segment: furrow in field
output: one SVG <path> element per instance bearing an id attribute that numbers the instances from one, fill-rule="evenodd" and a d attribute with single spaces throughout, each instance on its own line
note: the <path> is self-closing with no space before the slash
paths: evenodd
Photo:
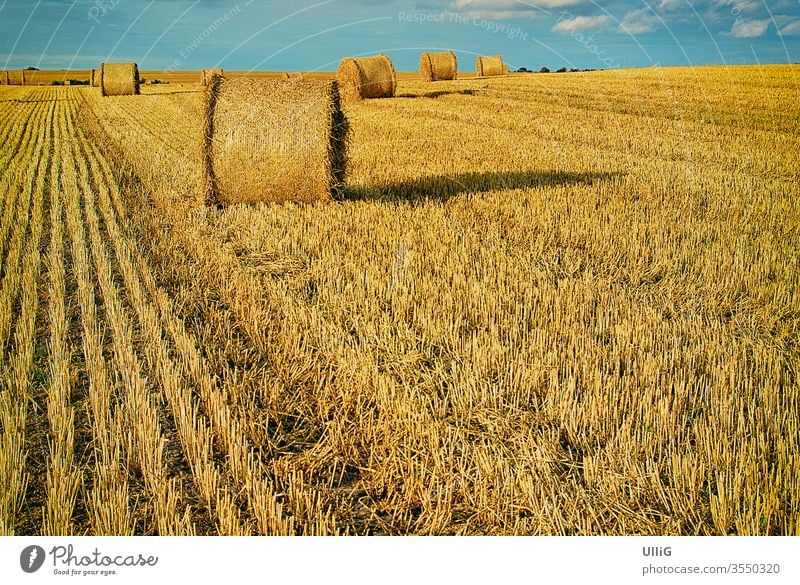
<path id="1" fill-rule="evenodd" d="M 6 217 L 9 223 L 3 227 L 10 231 L 5 257 L 2 264 L 2 281 L 0 281 L 0 352 L 5 351 L 11 330 L 13 304 L 17 294 L 21 276 L 20 264 L 27 231 L 29 227 L 32 199 L 36 181 L 37 163 L 44 154 L 45 145 L 40 132 L 34 132 L 26 154 L 20 157 L 20 163 L 16 165 L 13 172 L 17 175 L 19 184 L 18 192 L 15 200 L 16 206 Z M 44 116 L 50 109 L 47 104 L 41 104 L 39 123 L 44 124 L 53 118 Z"/>
<path id="2" fill-rule="evenodd" d="M 197 159 L 198 150 L 196 137 L 200 131 L 199 117 L 195 115 L 189 116 L 177 106 L 170 102 L 164 103 L 151 96 L 145 102 L 126 99 L 104 100 L 96 96 L 86 96 L 87 109 L 81 122 L 88 129 L 95 128 L 110 139 L 119 151 L 123 152 L 127 164 L 133 167 L 137 178 L 146 185 L 149 191 L 156 194 L 165 202 L 181 206 L 196 205 L 202 198 L 197 195 L 198 174 Z M 152 135 L 161 132 L 159 156 L 173 170 L 169 173 L 164 173 L 159 166 L 152 163 Z M 175 116 L 170 124 L 164 125 L 171 115 Z"/>
<path id="3" fill-rule="evenodd" d="M 0 119 L 3 123 L 2 129 L 0 129 L 0 135 L 3 139 L 8 140 L 10 136 L 18 136 L 27 129 L 28 114 L 31 112 L 31 107 L 43 102 L 48 101 L 47 96 L 49 95 L 46 90 L 33 90 L 29 88 L 22 90 L 27 95 L 36 95 L 40 98 L 32 101 L 13 99 L 3 99 L 3 95 L 0 91 Z M 4 156 L 11 153 L 3 153 Z"/>
<path id="4" fill-rule="evenodd" d="M 212 402 L 210 392 L 199 386 L 207 409 L 222 409 L 215 417 L 225 417 L 234 433 L 221 437 L 229 446 L 229 455 L 240 459 L 239 468 L 244 471 L 256 464 L 244 456 L 249 450 L 246 437 L 258 443 L 259 449 L 273 458 L 280 454 L 283 448 L 293 452 L 297 441 L 309 450 L 324 429 L 314 424 L 297 422 L 298 427 L 270 437 L 264 437 L 273 423 L 279 429 L 289 421 L 282 422 L 287 412 L 260 414 L 258 424 L 252 420 L 258 410 L 248 411 L 239 401 L 251 402 L 245 396 L 255 384 L 270 395 L 279 394 L 279 401 L 290 403 L 289 395 L 308 385 L 317 386 L 323 382 L 331 382 L 323 372 L 316 378 L 311 374 L 308 354 L 296 352 L 294 331 L 282 331 L 281 326 L 283 308 L 263 298 L 270 293 L 250 274 L 237 270 L 239 259 L 220 248 L 218 240 L 200 236 L 184 224 L 167 231 L 153 230 L 151 252 L 182 282 L 195 282 L 199 286 L 189 295 L 203 306 L 214 306 L 220 302 L 230 307 L 230 314 L 220 320 L 220 315 L 208 315 L 210 320 L 199 327 L 212 327 L 217 339 L 227 339 L 226 346 L 242 344 L 259 364 L 269 363 L 265 371 L 252 377 L 254 372 L 239 372 L 224 365 L 216 374 L 230 381 L 220 388 L 232 406 Z M 321 497 L 320 491 L 302 471 L 289 469 L 273 460 L 271 471 L 275 488 L 284 494 L 286 510 L 295 517 L 299 532 L 306 534 L 335 534 L 342 532 L 329 508 L 330 502 Z M 198 367 L 200 360 L 180 339 L 183 335 L 174 323 L 172 330 L 177 345 Z M 227 347 L 206 347 L 206 351 L 216 363 L 228 364 Z M 289 407 L 291 417 L 305 418 L 305 406 Z M 243 373 L 250 379 L 244 388 L 238 388 Z M 266 502 L 271 510 L 278 510 L 277 498 L 273 504 L 268 498 Z M 258 484 L 250 482 L 253 495 Z M 238 340 L 243 332 L 247 341 Z"/>
<path id="5" fill-rule="evenodd" d="M 37 100 L 50 105 L 55 109 L 52 124 L 39 127 L 38 132 L 44 134 L 47 154 L 48 166 L 40 171 L 37 180 L 41 185 L 45 203 L 43 231 L 39 239 L 42 258 L 36 281 L 40 300 L 36 318 L 34 359 L 32 374 L 28 388 L 29 397 L 26 427 L 27 461 L 29 480 L 25 496 L 25 513 L 18 524 L 18 533 L 37 533 L 41 531 L 47 497 L 47 473 L 50 449 L 51 430 L 47 414 L 50 365 L 48 348 L 49 326 L 49 299 L 46 275 L 48 248 L 51 238 L 49 216 L 53 197 L 57 190 L 53 188 L 52 179 L 59 176 L 60 157 L 58 153 L 59 146 L 69 139 L 69 111 L 63 100 L 58 99 L 57 93 L 47 90 L 36 96 Z"/>
<path id="6" fill-rule="evenodd" d="M 281 522 L 281 507 L 277 499 L 263 490 L 270 486 L 263 477 L 265 472 L 260 470 L 255 457 L 251 453 L 252 448 L 241 430 L 251 426 L 244 422 L 236 422 L 246 418 L 243 412 L 231 417 L 231 409 L 224 407 L 215 397 L 209 382 L 201 379 L 199 389 L 205 412 L 219 423 L 226 420 L 234 426 L 230 433 L 225 426 L 213 426 L 221 436 L 217 439 L 231 459 L 235 478 L 249 496 L 251 507 L 259 519 L 260 531 L 271 533 L 292 530 Z M 317 534 L 338 533 L 338 529 L 328 513 L 321 509 L 320 499 L 314 490 L 298 486 L 304 482 L 302 474 L 296 474 L 283 480 L 279 491 L 288 494 L 286 509 L 298 519 L 300 532 Z M 160 196 L 177 194 L 186 189 L 186 184 L 178 185 L 173 175 L 162 174 L 158 177 L 144 180 L 145 184 L 160 189 Z M 140 139 L 132 134 L 128 135 L 130 128 L 121 122 L 123 114 L 112 116 L 116 123 L 111 130 L 118 141 L 124 136 L 125 153 L 134 157 L 139 150 L 131 143 Z M 162 114 L 156 107 L 139 109 L 139 123 L 155 127 Z M 109 108 L 118 109 L 138 105 L 131 102 L 110 104 L 101 101 L 103 129 L 107 128 L 105 124 Z M 190 352 L 188 341 L 178 341 L 182 335 L 173 323 L 171 334 L 184 352 Z M 196 246 L 199 242 L 185 240 L 179 230 L 174 233 L 187 247 Z M 147 178 L 148 172 L 145 167 L 137 164 L 139 160 L 135 157 L 132 162 L 137 171 L 141 168 Z M 172 157 L 179 158 L 176 152 L 162 152 L 163 157 Z M 192 166 L 179 163 L 174 168 L 192 170 Z M 195 363 L 196 356 L 184 353 L 185 359 Z M 202 247 L 213 246 L 210 242 L 203 242 Z M 194 366 L 195 379 L 201 375 Z M 260 338 L 263 342 L 263 332 L 259 332 Z M 158 182 L 168 180 L 169 185 Z"/>
<path id="7" fill-rule="evenodd" d="M 41 260 L 40 241 L 42 233 L 46 183 L 50 161 L 48 143 L 53 133 L 50 129 L 55 107 L 53 103 L 48 109 L 45 129 L 38 137 L 37 143 L 42 155 L 31 159 L 27 175 L 29 179 L 27 200 L 32 200 L 30 215 L 22 224 L 25 235 L 25 247 L 19 268 L 12 262 L 5 267 L 18 275 L 13 284 L 4 279 L 2 311 L 8 311 L 4 317 L 0 351 L 6 352 L 5 341 L 11 325 L 8 320 L 13 307 L 15 314 L 13 340 L 4 359 L 0 392 L 0 424 L 2 431 L 3 462 L 0 468 L 1 485 L 0 492 L 0 534 L 15 534 L 21 522 L 20 511 L 25 502 L 25 495 L 29 479 L 25 470 L 29 445 L 28 413 L 36 345 L 36 318 L 40 300 L 38 292 L 39 265 Z M 13 297 L 19 286 L 19 299 Z"/>
<path id="8" fill-rule="evenodd" d="M 79 188 L 82 192 L 92 258 L 104 309 L 104 317 L 108 322 L 112 334 L 114 362 L 118 382 L 121 387 L 120 407 L 126 415 L 124 444 L 128 463 L 140 470 L 153 507 L 151 524 L 144 527 L 145 533 L 176 534 L 185 533 L 191 529 L 181 524 L 181 518 L 176 509 L 177 497 L 174 484 L 168 481 L 163 459 L 164 442 L 154 407 L 146 391 L 140 365 L 134 349 L 132 340 L 133 332 L 113 278 L 113 268 L 109 260 L 106 247 L 99 230 L 94 197 L 83 153 L 73 139 L 70 159 L 77 167 Z"/>
<path id="9" fill-rule="evenodd" d="M 0 110 L 4 119 L 0 122 L 0 143 L 4 146 L 0 156 L 0 180 L 6 182 L 11 167 L 10 163 L 14 158 L 19 156 L 20 151 L 24 151 L 24 139 L 31 136 L 29 125 L 35 117 L 37 110 L 41 109 L 42 104 L 32 104 L 30 105 L 16 105 L 12 107 L 7 106 Z"/>
<path id="10" fill-rule="evenodd" d="M 87 480 L 85 496 L 87 513 L 92 534 L 101 535 L 132 535 L 135 531 L 135 519 L 132 512 L 124 440 L 126 412 L 115 395 L 114 384 L 106 363 L 114 363 L 105 353 L 104 347 L 112 335 L 98 313 L 98 297 L 93 279 L 93 271 L 82 210 L 82 186 L 79 182 L 77 169 L 73 163 L 64 165 L 61 178 L 62 190 L 66 198 L 66 222 L 70 240 L 73 270 L 82 326 L 82 348 L 88 383 L 88 417 L 92 431 L 92 456 L 88 468 L 83 471 Z"/>
<path id="11" fill-rule="evenodd" d="M 49 379 L 46 410 L 50 427 L 49 452 L 46 470 L 46 499 L 43 510 L 42 534 L 67 536 L 77 532 L 73 517 L 78 497 L 83 484 L 83 478 L 75 458 L 75 413 L 72 404 L 72 368 L 73 352 L 68 344 L 67 277 L 68 264 L 65 252 L 64 200 L 60 180 L 62 168 L 71 163 L 68 159 L 68 138 L 75 126 L 69 125 L 66 136 L 62 135 L 58 142 L 50 175 L 50 244 L 47 258 L 49 335 L 48 343 L 49 355 Z"/>
<path id="12" fill-rule="evenodd" d="M 94 152 L 89 158 L 94 168 L 102 164 L 103 169 L 95 169 L 95 175 L 105 187 L 99 189 L 100 201 L 99 207 L 114 246 L 127 292 L 148 342 L 145 350 L 151 368 L 158 373 L 161 385 L 166 390 L 171 402 L 179 404 L 178 413 L 194 407 L 191 388 L 185 384 L 192 379 L 200 390 L 199 395 L 211 420 L 207 421 L 200 408 L 196 412 L 198 428 L 208 428 L 198 433 L 202 444 L 210 440 L 213 428 L 228 462 L 225 471 L 231 474 L 237 487 L 235 491 L 247 491 L 249 500 L 269 500 L 269 493 L 261 479 L 261 474 L 252 470 L 252 455 L 241 437 L 235 422 L 228 419 L 228 410 L 213 390 L 212 382 L 205 371 L 194 343 L 183 334 L 178 345 L 179 354 L 183 359 L 176 362 L 170 358 L 169 344 L 160 318 L 170 316 L 172 333 L 180 329 L 173 316 L 160 312 L 147 295 L 139 277 L 140 273 L 151 280 L 148 266 L 139 253 L 133 253 L 114 213 L 111 196 L 105 186 L 109 185 L 112 191 L 116 190 L 109 176 L 110 170 L 93 146 L 87 145 Z M 291 533 L 291 529 L 282 525 L 279 514 L 274 518 L 260 521 L 263 533 Z M 209 482 L 203 478 L 214 471 L 210 468 L 201 468 L 200 486 Z M 242 529 L 232 525 L 220 527 L 224 533 L 234 533 Z M 268 512 L 250 505 L 251 512 L 255 517 L 259 512 L 262 516 Z M 207 447 L 199 449 L 189 443 L 187 453 L 205 451 Z M 220 500 L 221 504 L 232 511 L 232 504 Z M 161 292 L 161 310 L 166 306 L 166 300 Z M 193 460 L 193 468 L 198 469 L 199 462 Z"/>
<path id="13" fill-rule="evenodd" d="M 244 434 L 241 422 L 226 401 L 226 397 L 211 374 L 194 338 L 189 335 L 182 323 L 173 313 L 169 298 L 156 284 L 145 254 L 140 250 L 132 250 L 117 219 L 113 202 L 121 197 L 112 179 L 108 165 L 95 146 L 85 145 L 92 152 L 88 158 L 96 168 L 94 173 L 101 183 L 110 187 L 100 189 L 100 209 L 114 245 L 128 293 L 140 319 L 152 340 L 149 358 L 166 382 L 170 377 L 169 387 L 185 385 L 187 380 L 191 381 L 202 403 L 202 410 L 209 419 L 209 427 L 228 462 L 226 471 L 230 473 L 239 491 L 246 493 L 251 513 L 258 521 L 258 532 L 264 534 L 295 534 L 291 520 L 282 519 L 281 507 L 268 480 L 264 477 L 265 471 Z M 170 363 L 167 339 L 172 341 L 179 361 Z M 192 393 L 188 387 L 182 387 L 181 394 Z"/>
<path id="14" fill-rule="evenodd" d="M 20 195 L 24 190 L 24 184 L 21 180 L 24 167 L 20 168 L 17 164 L 12 167 L 0 177 L 0 193 L 4 193 L 3 202 L 3 214 L 0 220 L 0 259 L 2 259 L 0 274 L 5 274 L 9 268 L 8 264 L 13 262 L 13 258 L 6 257 L 5 254 L 11 244 L 12 239 L 11 228 L 15 226 L 17 201 Z M 29 149 L 32 143 L 35 144 L 36 133 L 30 132 L 24 135 L 25 139 L 14 154 L 24 162 L 24 157 L 29 154 Z M 37 122 L 41 122 L 41 115 L 46 109 L 46 104 L 39 104 L 27 112 Z"/>
<path id="15" fill-rule="evenodd" d="M 197 411 L 191 392 L 180 372 L 169 356 L 155 309 L 144 295 L 125 240 L 125 236 L 119 229 L 109 209 L 110 203 L 105 177 L 97 172 L 98 152 L 84 143 L 82 147 L 92 152 L 90 158 L 101 202 L 100 211 L 104 214 L 110 242 L 116 252 L 116 258 L 133 309 L 136 313 L 145 342 L 144 353 L 151 370 L 156 372 L 160 387 L 168 400 L 187 458 L 195 476 L 195 484 L 205 500 L 210 510 L 214 510 L 218 530 L 224 534 L 245 534 L 249 532 L 240 516 L 234 500 L 214 462 L 210 428 Z M 93 228 L 99 239 L 98 225 Z M 93 217 L 91 223 L 97 223 L 99 218 Z M 155 418 L 151 412 L 148 418 Z"/>

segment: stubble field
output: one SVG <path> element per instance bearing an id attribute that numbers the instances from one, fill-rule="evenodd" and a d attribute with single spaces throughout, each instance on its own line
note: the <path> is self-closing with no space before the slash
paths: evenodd
<path id="1" fill-rule="evenodd" d="M 347 198 L 333 204 L 203 207 L 197 191 L 201 97 L 198 85 L 145 86 L 141 97 L 101 98 L 96 88 L 0 87 L 0 534 L 800 534 L 800 96 L 800 66 L 683 68 L 514 76 L 427 84 L 402 80 L 396 98 L 346 105 L 352 130 Z"/>

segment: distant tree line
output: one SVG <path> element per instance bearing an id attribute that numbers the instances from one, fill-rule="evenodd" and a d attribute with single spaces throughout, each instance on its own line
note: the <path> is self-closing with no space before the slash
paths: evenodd
<path id="1" fill-rule="evenodd" d="M 554 72 L 556 73 L 575 72 L 582 72 L 597 71 L 597 69 L 586 69 L 570 68 L 562 67 Z M 536 72 L 525 67 L 521 67 L 515 71 L 518 73 L 534 73 Z M 547 66 L 541 67 L 538 73 L 551 73 L 551 70 Z"/>
<path id="2" fill-rule="evenodd" d="M 86 80 L 71 79 L 67 81 L 69 81 L 69 85 L 90 85 L 90 81 Z M 50 85 L 57 86 L 61 86 L 66 85 L 64 81 L 53 80 Z"/>

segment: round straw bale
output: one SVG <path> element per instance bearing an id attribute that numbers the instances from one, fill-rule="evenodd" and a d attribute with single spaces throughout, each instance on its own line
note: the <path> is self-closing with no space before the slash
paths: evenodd
<path id="1" fill-rule="evenodd" d="M 0 85 L 9 85 L 8 80 L 8 72 L 6 71 L 0 71 Z"/>
<path id="2" fill-rule="evenodd" d="M 71 80 L 64 80 L 64 86 L 70 86 L 71 84 Z"/>
<path id="3" fill-rule="evenodd" d="M 436 53 L 422 53 L 420 60 L 420 72 L 423 81 L 429 82 L 443 80 L 455 80 L 457 77 L 457 59 L 455 54 L 451 51 Z"/>
<path id="4" fill-rule="evenodd" d="M 101 87 L 102 78 L 102 74 L 104 66 L 101 62 L 99 69 L 93 70 L 91 82 L 92 87 Z"/>
<path id="5" fill-rule="evenodd" d="M 215 75 L 219 75 L 220 76 L 224 75 L 223 69 L 219 68 L 215 68 L 213 69 L 203 69 L 201 75 L 201 85 L 207 86 L 211 82 L 211 78 Z"/>
<path id="6" fill-rule="evenodd" d="M 479 56 L 476 60 L 476 75 L 479 77 L 496 76 L 503 75 L 503 64 L 502 57 L 498 55 L 499 56 Z"/>
<path id="7" fill-rule="evenodd" d="M 101 90 L 103 96 L 120 96 L 139 95 L 140 91 L 139 87 L 140 83 L 138 67 L 136 63 L 116 63 L 112 64 L 106 63 L 101 66 Z"/>
<path id="8" fill-rule="evenodd" d="M 8 78 L 8 85 L 25 85 L 25 72 L 22 70 L 13 70 L 7 72 Z"/>
<path id="9" fill-rule="evenodd" d="M 382 54 L 376 56 L 353 58 L 345 58 L 340 62 L 337 73 L 337 77 L 343 98 L 347 100 L 357 100 L 375 98 L 394 97 L 397 84 L 396 73 L 393 65 L 388 56 Z"/>
<path id="10" fill-rule="evenodd" d="M 300 202 L 328 201 L 342 196 L 345 178 L 348 122 L 341 108 L 338 84 L 334 81 L 300 79 L 236 78 L 215 77 L 205 90 L 205 107 L 202 143 L 202 167 L 201 188 L 208 204 L 224 204 L 291 201 Z"/>

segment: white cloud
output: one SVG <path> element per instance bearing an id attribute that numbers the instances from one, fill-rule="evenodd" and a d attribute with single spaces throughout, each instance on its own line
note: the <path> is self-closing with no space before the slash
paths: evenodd
<path id="1" fill-rule="evenodd" d="M 729 33 L 722 33 L 737 38 L 752 38 L 764 36 L 769 26 L 770 20 L 766 19 L 762 20 L 737 20 L 733 25 Z"/>
<path id="2" fill-rule="evenodd" d="M 519 11 L 497 11 L 475 10 L 468 10 L 466 11 L 459 11 L 463 16 L 472 19 L 503 20 L 518 18 L 534 18 L 546 15 L 546 13 L 531 10 Z"/>
<path id="3" fill-rule="evenodd" d="M 774 23 L 778 29 L 780 29 L 787 25 L 792 23 L 798 20 L 796 17 L 779 14 L 773 14 L 771 19 Z"/>
<path id="4" fill-rule="evenodd" d="M 722 7 L 730 6 L 732 11 L 739 12 L 755 12 L 764 6 L 764 3 L 760 0 L 715 0 L 715 6 Z"/>
<path id="5" fill-rule="evenodd" d="M 781 35 L 796 35 L 800 34 L 800 20 L 796 20 L 784 26 L 779 31 Z"/>
<path id="6" fill-rule="evenodd" d="M 534 9 L 538 7 L 551 8 L 581 3 L 581 0 L 452 0 L 452 8 L 468 10 L 507 11 L 514 11 Z"/>
<path id="7" fill-rule="evenodd" d="M 658 4 L 659 10 L 664 11 L 672 11 L 687 7 L 686 6 L 686 0 L 660 0 Z"/>
<path id="8" fill-rule="evenodd" d="M 580 16 L 569 19 L 559 20 L 551 29 L 552 32 L 567 33 L 567 34 L 592 28 L 599 28 L 607 24 L 610 19 L 608 16 L 603 15 L 601 16 Z"/>
<path id="9" fill-rule="evenodd" d="M 500 20 L 514 18 L 537 17 L 549 13 L 549 9 L 561 8 L 578 4 L 585 0 L 451 0 L 450 9 L 461 13 L 471 18 L 482 18 Z"/>
<path id="10" fill-rule="evenodd" d="M 618 33 L 628 34 L 632 35 L 646 33 L 655 30 L 659 22 L 659 18 L 650 10 L 645 8 L 628 11 L 617 29 Z"/>

